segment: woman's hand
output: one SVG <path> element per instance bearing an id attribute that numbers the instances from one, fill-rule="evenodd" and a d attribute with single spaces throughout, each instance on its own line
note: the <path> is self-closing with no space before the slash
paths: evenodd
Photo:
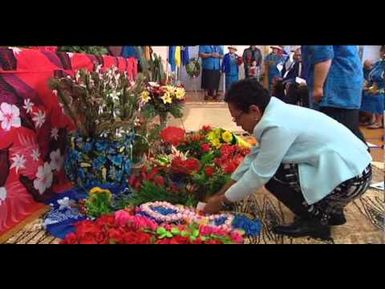
<path id="1" fill-rule="evenodd" d="M 218 213 L 223 207 L 223 195 L 215 195 L 208 199 L 207 203 L 203 209 L 204 214 L 205 213 L 212 214 Z"/>

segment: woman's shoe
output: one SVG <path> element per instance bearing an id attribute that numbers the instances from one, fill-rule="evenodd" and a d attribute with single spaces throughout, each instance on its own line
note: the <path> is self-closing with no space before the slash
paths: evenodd
<path id="1" fill-rule="evenodd" d="M 284 225 L 279 225 L 272 228 L 273 233 L 285 235 L 293 237 L 302 237 L 307 236 L 315 238 L 319 238 L 325 240 L 331 239 L 330 229 L 330 225 L 322 225 L 318 220 L 298 218 L 292 224 Z"/>

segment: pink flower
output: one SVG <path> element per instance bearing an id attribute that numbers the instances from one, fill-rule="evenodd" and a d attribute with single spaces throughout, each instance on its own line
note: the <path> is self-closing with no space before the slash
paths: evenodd
<path id="1" fill-rule="evenodd" d="M 1 126 L 3 130 L 8 131 L 13 127 L 21 127 L 20 111 L 18 107 L 12 104 L 10 104 L 3 102 L 0 106 L 0 118 Z"/>
<path id="2" fill-rule="evenodd" d="M 132 218 L 132 216 L 128 211 L 124 210 L 119 210 L 114 213 L 115 221 L 118 226 L 125 226 Z"/>

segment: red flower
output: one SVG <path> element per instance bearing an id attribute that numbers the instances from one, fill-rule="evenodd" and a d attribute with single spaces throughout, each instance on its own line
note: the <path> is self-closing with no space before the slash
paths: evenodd
<path id="1" fill-rule="evenodd" d="M 203 152 L 207 152 L 210 151 L 210 145 L 206 143 L 205 143 L 201 145 L 201 148 Z"/>
<path id="2" fill-rule="evenodd" d="M 209 177 L 211 177 L 215 172 L 215 168 L 210 166 L 206 167 L 205 168 L 205 174 Z"/>
<path id="3" fill-rule="evenodd" d="M 163 141 L 167 143 L 169 143 L 175 146 L 179 145 L 184 139 L 185 135 L 185 131 L 183 129 L 176 127 L 167 127 L 161 131 L 160 135 Z"/>
<path id="4" fill-rule="evenodd" d="M 124 244 L 151 244 L 152 235 L 142 232 L 135 232 L 129 231 L 124 234 L 124 238 L 123 240 Z"/>
<path id="5" fill-rule="evenodd" d="M 77 237 L 75 233 L 71 232 L 72 233 L 67 234 L 64 239 L 59 243 L 63 244 L 77 244 L 78 242 Z"/>
<path id="6" fill-rule="evenodd" d="M 191 174 L 194 172 L 195 172 L 199 171 L 200 167 L 200 161 L 195 158 L 190 158 L 186 160 L 183 160 L 179 157 L 175 157 L 172 161 L 171 166 L 172 170 L 177 173 Z"/>
<path id="7" fill-rule="evenodd" d="M 202 130 L 205 132 L 209 132 L 213 129 L 208 125 L 206 126 L 205 124 L 203 127 L 202 125 Z"/>
<path id="8" fill-rule="evenodd" d="M 234 172 L 237 167 L 233 162 L 228 163 L 227 165 L 225 165 L 223 169 L 225 173 L 230 174 Z"/>
<path id="9" fill-rule="evenodd" d="M 120 229 L 115 229 L 113 228 L 108 231 L 108 237 L 110 241 L 110 242 L 117 243 L 123 243 L 125 239 L 124 230 Z"/>
<path id="10" fill-rule="evenodd" d="M 161 176 L 155 176 L 154 181 L 154 183 L 160 186 L 164 186 L 164 184 L 165 182 L 163 177 Z"/>

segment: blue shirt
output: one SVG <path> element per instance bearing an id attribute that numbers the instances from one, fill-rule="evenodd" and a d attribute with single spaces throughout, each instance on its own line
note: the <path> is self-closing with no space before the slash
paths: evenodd
<path id="1" fill-rule="evenodd" d="M 202 58 L 202 69 L 213 70 L 220 70 L 221 68 L 221 63 L 219 58 L 210 57 L 208 58 Z M 199 46 L 199 53 L 207 53 L 205 54 L 218 53 L 222 55 L 223 55 L 223 49 L 221 46 L 209 45 L 203 45 Z"/>
<path id="2" fill-rule="evenodd" d="M 349 109 L 359 109 L 361 105 L 361 95 L 363 84 L 363 69 L 357 46 L 301 46 L 302 58 L 304 65 L 305 76 L 311 94 L 312 91 L 314 78 L 314 65 L 331 59 L 331 66 L 324 85 L 324 95 L 320 101 L 319 106 Z"/>
<path id="3" fill-rule="evenodd" d="M 133 57 L 137 59 L 139 58 L 137 50 L 134 46 L 123 46 L 122 50 L 121 55 L 122 56 L 126 58 Z"/>
<path id="4" fill-rule="evenodd" d="M 384 80 L 385 60 L 379 60 L 374 64 L 372 69 L 369 73 L 368 75 L 368 79 L 371 83 L 376 84 L 379 90 L 384 90 L 385 85 Z"/>
<path id="5" fill-rule="evenodd" d="M 239 76 L 238 75 L 239 71 L 237 57 L 235 54 L 226 53 L 223 59 L 222 66 L 222 71 L 227 75 Z"/>
<path id="6" fill-rule="evenodd" d="M 281 72 L 278 70 L 277 65 L 280 63 L 284 63 L 286 59 L 286 56 L 284 55 L 280 55 L 271 53 L 266 56 L 264 61 L 268 66 L 268 77 L 270 86 L 272 84 L 272 80 L 276 77 L 281 77 Z"/>
<path id="7" fill-rule="evenodd" d="M 232 175 L 232 179 L 238 181 L 228 189 L 225 194 L 230 201 L 238 201 L 255 192 L 273 177 L 281 163 L 287 163 L 298 164 L 300 185 L 304 198 L 308 204 L 314 204 L 332 192 L 341 183 L 360 174 L 368 165 L 372 159 L 365 144 L 359 139 L 346 127 L 323 113 L 311 109 L 287 104 L 276 98 L 272 97 L 261 119 L 255 127 L 253 133 L 254 137 L 258 140 L 259 146 L 255 146 L 250 153 Z"/>

